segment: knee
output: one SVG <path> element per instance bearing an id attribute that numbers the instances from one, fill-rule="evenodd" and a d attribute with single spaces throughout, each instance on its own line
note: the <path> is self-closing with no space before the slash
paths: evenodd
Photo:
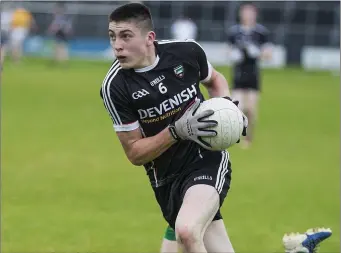
<path id="1" fill-rule="evenodd" d="M 186 223 L 182 223 L 184 224 L 176 224 L 176 228 L 175 229 L 177 236 L 178 240 L 186 247 L 190 247 L 191 245 L 195 244 L 200 241 L 201 237 L 201 230 L 200 232 L 197 226 Z"/>

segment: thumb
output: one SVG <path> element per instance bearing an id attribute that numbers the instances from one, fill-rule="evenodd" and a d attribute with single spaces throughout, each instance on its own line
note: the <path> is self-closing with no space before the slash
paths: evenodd
<path id="1" fill-rule="evenodd" d="M 199 100 L 196 96 L 194 103 L 193 101 L 193 104 L 190 109 L 192 111 L 192 115 L 193 117 L 199 107 L 201 102 L 200 99 Z"/>

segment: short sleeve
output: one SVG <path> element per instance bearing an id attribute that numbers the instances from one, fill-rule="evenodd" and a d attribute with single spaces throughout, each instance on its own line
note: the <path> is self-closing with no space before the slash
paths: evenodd
<path id="1" fill-rule="evenodd" d="M 206 54 L 203 48 L 198 43 L 193 40 L 188 40 L 193 46 L 193 50 L 195 54 L 195 58 L 199 66 L 200 70 L 200 80 L 203 84 L 204 83 L 210 80 L 211 78 L 213 68 L 209 61 L 208 62 Z"/>
<path id="2" fill-rule="evenodd" d="M 138 121 L 138 117 L 131 106 L 131 103 L 129 99 L 126 95 L 122 86 L 119 82 L 119 78 L 114 78 L 110 83 L 108 79 L 108 81 L 103 83 L 100 93 L 105 107 L 111 118 L 112 119 L 114 128 L 116 132 L 129 131 L 135 130 L 140 126 Z"/>

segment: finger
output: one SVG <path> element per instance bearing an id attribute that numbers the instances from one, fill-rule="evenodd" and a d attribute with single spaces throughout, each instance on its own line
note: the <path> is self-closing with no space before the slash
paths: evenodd
<path id="1" fill-rule="evenodd" d="M 202 129 L 212 127 L 214 127 L 218 125 L 218 122 L 213 120 L 206 120 L 208 121 L 203 121 L 199 122 L 198 127 L 199 128 L 201 129 L 202 127 Z"/>
<path id="2" fill-rule="evenodd" d="M 209 145 L 209 143 L 205 141 L 199 136 L 196 142 L 203 147 L 210 150 L 212 147 L 210 143 Z"/>
<path id="3" fill-rule="evenodd" d="M 243 129 L 242 136 L 246 136 L 247 134 L 247 128 L 245 126 Z"/>
<path id="4" fill-rule="evenodd" d="M 200 99 L 199 99 L 196 97 L 192 106 L 190 110 L 192 111 L 192 116 L 194 116 L 196 112 L 199 107 L 201 102 Z"/>
<path id="5" fill-rule="evenodd" d="M 200 137 L 213 137 L 217 136 L 217 132 L 214 130 L 210 130 L 202 128 L 201 128 L 197 130 L 199 130 L 199 131 L 197 135 Z"/>
<path id="6" fill-rule="evenodd" d="M 244 114 L 243 116 L 243 121 L 244 127 L 248 127 L 248 119 Z"/>
<path id="7" fill-rule="evenodd" d="M 199 121 L 210 116 L 214 114 L 214 110 L 210 109 L 209 109 L 207 110 L 206 110 L 202 112 L 201 112 L 197 115 L 198 121 Z"/>

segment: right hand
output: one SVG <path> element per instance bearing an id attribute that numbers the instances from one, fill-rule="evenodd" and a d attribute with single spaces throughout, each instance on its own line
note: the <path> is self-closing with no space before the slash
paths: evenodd
<path id="1" fill-rule="evenodd" d="M 175 137 L 184 140 L 191 140 L 197 143 L 203 147 L 206 147 L 207 143 L 202 141 L 200 137 L 210 137 L 218 135 L 215 130 L 207 129 L 207 128 L 216 126 L 219 122 L 212 120 L 206 120 L 204 119 L 214 114 L 214 110 L 206 110 L 197 114 L 196 112 L 200 105 L 200 99 L 196 98 L 189 107 L 184 113 L 181 118 L 176 121 L 173 126 L 174 133 L 172 133 L 174 138 L 174 134 L 176 135 Z"/>

